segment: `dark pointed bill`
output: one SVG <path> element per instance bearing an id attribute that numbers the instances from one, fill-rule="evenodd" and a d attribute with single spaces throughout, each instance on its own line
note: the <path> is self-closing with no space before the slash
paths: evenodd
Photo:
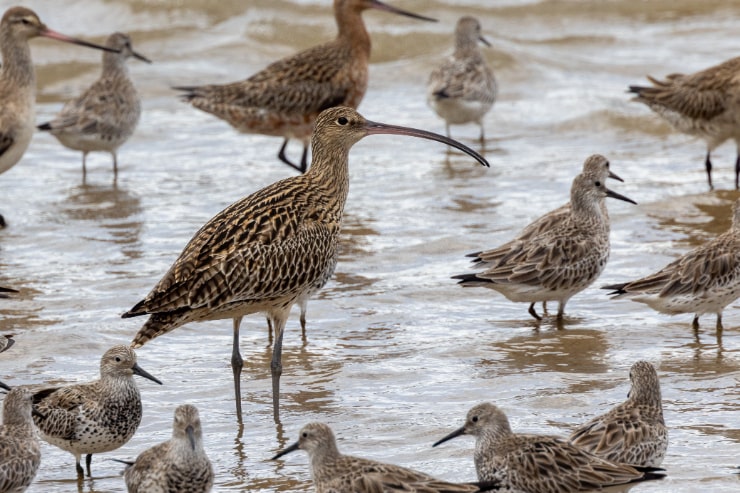
<path id="1" fill-rule="evenodd" d="M 609 197 L 617 199 L 631 203 L 637 205 L 637 203 L 631 199 L 625 196 L 615 192 L 609 189 L 606 189 L 606 193 L 607 197 Z"/>
<path id="2" fill-rule="evenodd" d="M 132 368 L 133 373 L 137 375 L 141 376 L 161 385 L 163 385 L 162 382 L 144 370 L 137 364 L 135 364 Z"/>
<path id="3" fill-rule="evenodd" d="M 120 53 L 120 51 L 115 49 L 96 44 L 75 38 L 74 38 L 46 28 L 40 32 L 40 35 L 52 39 L 64 42 L 75 44 L 82 46 L 98 49 L 105 51 L 116 53 Z"/>
<path id="4" fill-rule="evenodd" d="M 4 383 L 0 381 L 0 388 L 1 388 L 7 391 L 11 391 L 11 387 Z"/>
<path id="5" fill-rule="evenodd" d="M 431 132 L 414 128 L 391 125 L 366 120 L 366 125 L 367 135 L 382 134 L 403 135 L 417 137 L 425 139 L 437 141 L 458 149 L 474 158 L 481 164 L 487 167 L 491 166 L 484 157 L 469 147 L 453 139 Z"/>
<path id="6" fill-rule="evenodd" d="M 491 47 L 491 43 L 484 37 L 483 36 L 479 36 L 478 40 L 485 45 L 489 47 Z"/>
<path id="7" fill-rule="evenodd" d="M 132 51 L 132 56 L 137 59 L 146 63 L 150 64 L 153 62 L 152 61 L 139 53 L 134 51 Z"/>
<path id="8" fill-rule="evenodd" d="M 279 452 L 274 456 L 270 460 L 275 460 L 281 457 L 297 450 L 299 450 L 299 442 L 296 442 L 287 448 Z"/>
<path id="9" fill-rule="evenodd" d="M 194 429 L 192 425 L 188 425 L 185 430 L 192 450 L 195 450 L 195 442 Z"/>
<path id="10" fill-rule="evenodd" d="M 370 5 L 371 7 L 379 10 L 397 14 L 421 20 L 432 22 L 438 22 L 438 20 L 433 18 L 427 17 L 397 8 L 390 5 L 384 3 L 378 0 L 370 0 Z"/>
<path id="11" fill-rule="evenodd" d="M 433 444 L 432 446 L 435 447 L 449 440 L 465 434 L 465 427 L 463 426 L 444 437 Z"/>
<path id="12" fill-rule="evenodd" d="M 621 182 L 624 182 L 624 180 L 620 177 L 611 171 L 609 171 L 608 178 L 614 179 Z"/>

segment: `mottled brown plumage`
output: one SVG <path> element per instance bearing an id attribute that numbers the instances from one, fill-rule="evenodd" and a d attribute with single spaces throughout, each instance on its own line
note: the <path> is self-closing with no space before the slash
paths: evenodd
<path id="1" fill-rule="evenodd" d="M 354 456 L 343 455 L 339 452 L 334 435 L 330 427 L 322 423 L 310 423 L 301 429 L 299 440 L 273 457 L 274 460 L 299 449 L 305 451 L 309 455 L 312 479 L 316 493 L 473 493 L 495 488 L 495 483 L 481 484 L 447 482 L 408 468 Z"/>
<path id="2" fill-rule="evenodd" d="M 668 433 L 664 422 L 659 381 L 655 368 L 648 361 L 637 361 L 630 369 L 630 378 L 632 386 L 627 399 L 604 414 L 590 420 L 576 429 L 570 436 L 570 441 L 576 446 L 612 462 L 644 467 L 659 467 L 666 453 L 668 442 Z"/>
<path id="3" fill-rule="evenodd" d="M 664 81 L 649 77 L 652 87 L 630 86 L 629 90 L 637 95 L 633 100 L 644 103 L 680 132 L 699 137 L 707 142 L 707 150 L 705 164 L 709 186 L 713 188 L 711 175 L 712 167 L 710 155 L 714 149 L 729 139 L 734 139 L 738 148 L 738 154 L 735 166 L 735 185 L 737 189 L 740 184 L 740 57 L 735 57 L 720 64 L 689 75 L 679 74 L 668 75 Z"/>
<path id="4" fill-rule="evenodd" d="M 193 237 L 170 269 L 144 300 L 124 314 L 124 318 L 148 314 L 152 315 L 132 340 L 132 346 L 137 347 L 188 322 L 232 318 L 234 334 L 232 351 L 237 417 L 241 420 L 240 374 L 243 364 L 239 349 L 239 324 L 244 315 L 263 311 L 271 319 L 275 334 L 271 367 L 273 382 L 273 409 L 275 420 L 279 419 L 279 379 L 282 372 L 281 355 L 283 330 L 292 305 L 314 290 L 331 275 L 337 262 L 338 242 L 343 211 L 349 187 L 348 154 L 352 145 L 367 135 L 387 133 L 415 136 L 446 143 L 464 151 L 487 165 L 485 159 L 468 147 L 437 134 L 367 121 L 352 108 L 339 107 L 324 111 L 319 117 L 312 140 L 313 164 L 305 174 L 276 182 L 232 204 L 206 223 Z"/>
<path id="5" fill-rule="evenodd" d="M 20 493 L 26 490 L 35 477 L 41 461 L 41 453 L 40 446 L 32 420 L 32 400 L 33 394 L 28 388 L 18 387 L 11 389 L 0 381 L 0 387 L 9 391 L 3 401 L 3 422 L 0 428 L 0 493 Z"/>
<path id="6" fill-rule="evenodd" d="M 241 132 L 285 137 L 278 158 L 302 172 L 306 171 L 308 142 L 318 114 L 328 108 L 338 106 L 357 108 L 365 93 L 368 82 L 368 64 L 371 47 L 371 41 L 362 19 L 362 11 L 372 8 L 429 21 L 434 20 L 395 8 L 375 0 L 334 0 L 334 13 L 338 30 L 337 36 L 333 41 L 311 48 L 275 62 L 245 80 L 223 85 L 188 86 L 174 88 L 184 91 L 183 99 L 198 108 L 226 121 Z M 291 137 L 303 141 L 304 148 L 301 164 L 296 166 L 284 156 L 287 143 Z"/>

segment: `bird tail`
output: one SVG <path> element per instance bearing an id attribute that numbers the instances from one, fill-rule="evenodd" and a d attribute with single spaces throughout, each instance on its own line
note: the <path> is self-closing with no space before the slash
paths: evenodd
<path id="1" fill-rule="evenodd" d="M 186 315 L 182 312 L 169 312 L 167 313 L 153 313 L 138 332 L 132 341 L 130 346 L 135 349 L 141 347 L 149 341 L 159 336 L 171 331 L 187 322 Z"/>
<path id="2" fill-rule="evenodd" d="M 39 130 L 46 131 L 51 131 L 52 129 L 52 127 L 51 122 L 47 122 L 37 126 L 38 131 Z"/>
<path id="3" fill-rule="evenodd" d="M 453 276 L 450 278 L 459 280 L 458 284 L 465 286 L 463 287 L 481 286 L 492 283 L 492 281 L 482 278 L 478 277 L 478 275 L 474 273 L 464 274 Z"/>
<path id="4" fill-rule="evenodd" d="M 607 294 L 610 295 L 608 296 L 625 294 L 627 292 L 624 289 L 627 283 L 621 283 L 619 284 L 604 285 L 599 288 L 601 289 L 607 290 L 611 290 L 613 291 Z"/>
<path id="5" fill-rule="evenodd" d="M 174 90 L 181 91 L 184 93 L 179 95 L 182 101 L 186 102 L 190 102 L 195 98 L 201 95 L 199 90 L 199 86 L 173 86 L 172 89 Z"/>
<path id="6" fill-rule="evenodd" d="M 638 481 L 659 480 L 665 478 L 666 474 L 665 469 L 658 467 L 653 467 L 631 466 L 643 474 L 642 478 L 636 480 Z"/>

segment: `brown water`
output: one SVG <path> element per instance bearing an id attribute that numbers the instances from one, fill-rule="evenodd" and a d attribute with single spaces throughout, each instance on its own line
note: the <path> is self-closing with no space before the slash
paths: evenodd
<path id="1" fill-rule="evenodd" d="M 248 316 L 242 324 L 243 388 L 246 426 L 240 434 L 235 424 L 230 365 L 231 321 L 184 326 L 139 350 L 140 365 L 166 383 L 161 387 L 139 379 L 146 410 L 139 432 L 123 449 L 93 458 L 94 479 L 77 485 L 72 455 L 44 444 L 42 467 L 30 492 L 122 492 L 121 466 L 106 457 L 129 458 L 169 436 L 174 407 L 189 401 L 200 409 L 206 435 L 204 444 L 217 472 L 216 491 L 311 491 L 306 455 L 298 452 L 277 463 L 267 459 L 296 438 L 301 425 L 317 419 L 333 425 L 343 451 L 417 468 L 451 480 L 474 480 L 471 438 L 433 449 L 430 444 L 461 424 L 468 407 L 488 399 L 507 411 L 516 430 L 566 434 L 572 426 L 626 398 L 628 368 L 639 358 L 658 366 L 670 439 L 665 481 L 637 486 L 632 491 L 738 491 L 740 457 L 740 316 L 736 303 L 727 308 L 723 337 L 716 336 L 713 317 L 705 317 L 697 335 L 690 328 L 691 315 L 668 318 L 636 303 L 611 301 L 596 286 L 644 275 L 729 227 L 735 149 L 729 143 L 714 154 L 716 192 L 708 193 L 703 167 L 704 143 L 673 132 L 642 105 L 629 103 L 626 86 L 644 81 L 644 75 L 696 70 L 735 56 L 740 4 L 724 1 L 454 1 L 393 0 L 393 4 L 441 19 L 434 25 L 373 11 L 364 15 L 375 45 L 369 90 L 360 109 L 370 119 L 444 132 L 443 124 L 424 103 L 424 86 L 431 67 L 450 51 L 452 26 L 464 12 L 478 16 L 493 47 L 487 52 L 500 82 L 500 99 L 486 119 L 488 170 L 438 144 L 398 137 L 369 137 L 351 152 L 351 185 L 341 257 L 335 277 L 309 306 L 308 339 L 302 342 L 295 312 L 284 339 L 281 427 L 272 420 L 269 369 L 270 348 L 263 316 Z M 110 345 L 129 342 L 143 320 L 119 317 L 153 287 L 200 225 L 233 201 L 294 172 L 275 159 L 280 139 L 239 135 L 224 123 L 177 101 L 169 85 L 237 80 L 279 58 L 333 37 L 335 30 L 328 0 L 275 1 L 27 1 L 53 29 L 102 41 L 111 30 L 129 30 L 137 48 L 156 63 L 129 65 L 143 96 L 144 113 L 137 133 L 119 154 L 120 175 L 115 185 L 108 155 L 89 157 L 87 183 L 82 182 L 80 154 L 64 149 L 49 135 L 36 135 L 22 163 L 0 177 L 1 208 L 10 226 L 0 233 L 0 284 L 21 289 L 20 296 L 0 302 L 0 333 L 16 333 L 17 345 L 0 356 L 0 379 L 11 384 L 87 381 L 97 375 L 99 357 Z M 525 309 L 488 290 L 460 289 L 449 276 L 470 271 L 464 254 L 504 242 L 535 217 L 567 201 L 570 182 L 590 153 L 604 153 L 626 182 L 610 185 L 640 203 L 639 207 L 611 200 L 612 258 L 600 281 L 570 301 L 564 331 L 548 320 L 537 326 Z M 99 52 L 36 39 L 32 47 L 39 74 L 38 120 L 43 122 L 98 75 Z M 454 136 L 476 147 L 477 128 L 454 127 Z"/>

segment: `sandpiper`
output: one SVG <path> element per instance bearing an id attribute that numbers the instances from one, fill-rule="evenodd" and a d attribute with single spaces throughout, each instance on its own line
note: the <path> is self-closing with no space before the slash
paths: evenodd
<path id="1" fill-rule="evenodd" d="M 455 32 L 455 52 L 431 73 L 427 86 L 427 103 L 446 123 L 446 133 L 449 138 L 451 124 L 477 123 L 480 128 L 480 141 L 484 143 L 485 137 L 483 118 L 492 107 L 497 95 L 497 85 L 493 72 L 479 48 L 478 42 L 490 46 L 489 42 L 482 36 L 480 23 L 475 17 L 465 16 L 459 19 Z"/>
<path id="2" fill-rule="evenodd" d="M 106 46 L 115 51 L 108 51 L 103 54 L 103 69 L 100 78 L 78 97 L 66 103 L 55 119 L 38 126 L 39 130 L 48 131 L 53 135 L 65 146 L 74 150 L 82 151 L 83 177 L 86 173 L 86 157 L 90 151 L 103 151 L 112 154 L 114 174 L 117 173 L 117 150 L 133 133 L 139 121 L 141 110 L 140 98 L 128 72 L 126 60 L 132 57 L 150 64 L 149 59 L 133 50 L 129 35 L 122 33 L 114 33 L 107 38 Z"/>
<path id="3" fill-rule="evenodd" d="M 282 372 L 281 353 L 284 327 L 292 305 L 312 291 L 333 271 L 337 261 L 339 236 L 343 211 L 349 188 L 348 157 L 351 146 L 366 136 L 376 134 L 399 134 L 439 141 L 464 151 L 486 166 L 488 162 L 472 149 L 454 140 L 430 132 L 368 121 L 350 107 L 337 107 L 326 110 L 319 116 L 312 139 L 312 167 L 304 174 L 276 182 L 236 202 L 219 213 L 201 228 L 190 241 L 168 272 L 145 298 L 124 314 L 124 318 L 143 315 L 152 315 L 132 340 L 132 347 L 138 348 L 150 340 L 187 323 L 195 321 L 233 319 L 232 365 L 234 377 L 237 417 L 241 423 L 240 374 L 243 364 L 239 348 L 239 324 L 244 315 L 261 312 L 270 317 L 275 332 L 271 365 L 274 419 L 279 422 L 279 379 Z"/>
<path id="4" fill-rule="evenodd" d="M 301 429 L 298 441 L 275 455 L 272 461 L 296 450 L 304 450 L 309 455 L 312 479 L 316 493 L 390 493 L 394 492 L 447 493 L 488 491 L 496 488 L 496 483 L 452 483 L 440 480 L 426 474 L 408 468 L 363 458 L 341 454 L 338 449 L 334 435 L 330 427 L 325 424 L 316 422 L 308 424 Z"/>
<path id="5" fill-rule="evenodd" d="M 571 189 L 570 210 L 565 214 L 560 208 L 552 212 L 552 218 L 541 218 L 536 221 L 548 227 L 537 226 L 541 231 L 533 233 L 521 241 L 511 241 L 498 248 L 475 256 L 490 259 L 483 262 L 496 263 L 479 273 L 454 276 L 464 287 L 481 286 L 496 290 L 512 301 L 530 303 L 529 313 L 537 319 L 542 319 L 534 310 L 535 302 L 559 301 L 558 320 L 562 320 L 566 303 L 572 296 L 586 288 L 597 279 L 605 267 L 609 254 L 609 218 L 602 212 L 605 208 L 604 199 L 610 197 L 633 203 L 631 199 L 606 188 L 605 181 L 610 173 L 604 157 L 599 155 L 589 157 L 582 173 L 574 179 Z"/>
<path id="6" fill-rule="evenodd" d="M 33 393 L 25 387 L 17 387 L 11 390 L 8 386 L 0 382 L 0 387 L 8 391 L 3 403 L 3 421 L 0 427 L 0 492 L 19 493 L 25 491 L 32 482 L 38 470 L 41 460 L 40 446 L 32 420 L 32 401 Z"/>
<path id="7" fill-rule="evenodd" d="M 678 131 L 702 138 L 708 144 L 705 165 L 709 187 L 713 189 L 711 173 L 712 167 L 710 155 L 714 149 L 729 139 L 735 140 L 738 150 L 735 166 L 735 188 L 740 188 L 740 57 L 736 57 L 720 64 L 692 74 L 670 74 L 662 81 L 649 76 L 652 86 L 630 86 L 629 91 L 637 95 L 632 99 L 645 104 Z"/>
<path id="8" fill-rule="evenodd" d="M 534 493 L 571 493 L 575 491 L 600 490 L 604 487 L 662 478 L 664 474 L 642 470 L 630 466 L 611 462 L 596 456 L 571 444 L 567 439 L 555 436 L 513 433 L 506 416 L 496 405 L 484 403 L 474 406 L 468 413 L 464 426 L 436 442 L 434 446 L 461 435 L 466 434 L 476 436 L 474 459 L 479 481 L 496 481 L 507 491 Z"/>
<path id="9" fill-rule="evenodd" d="M 35 96 L 36 88 L 35 73 L 31 59 L 29 40 L 39 36 L 99 49 L 110 51 L 108 48 L 70 37 L 49 29 L 32 10 L 24 7 L 10 7 L 4 14 L 0 23 L 0 51 L 2 55 L 2 68 L 0 72 L 0 104 L 4 108 L 0 115 L 0 174 L 8 170 L 20 160 L 29 145 L 35 126 Z M 0 228 L 6 224 L 0 215 Z"/>
<path id="10" fill-rule="evenodd" d="M 660 386 L 655 368 L 648 361 L 638 361 L 632 365 L 629 375 L 632 384 L 627 400 L 604 414 L 596 417 L 579 427 L 571 434 L 570 441 L 576 446 L 612 462 L 645 467 L 658 467 L 662 463 L 668 444 L 668 434 L 663 417 Z"/>
<path id="11" fill-rule="evenodd" d="M 34 396 L 34 405 L 41 415 L 34 415 L 34 421 L 41 432 L 41 437 L 49 443 L 75 455 L 78 476 L 83 476 L 84 472 L 80 464 L 81 455 L 86 454 L 87 475 L 91 476 L 91 464 L 92 454 L 112 451 L 124 445 L 134 434 L 140 423 L 142 415 L 141 396 L 132 375 L 138 375 L 162 385 L 160 381 L 139 367 L 135 352 L 126 345 L 117 345 L 105 352 L 100 361 L 100 379 L 87 383 L 42 390 Z"/>
<path id="12" fill-rule="evenodd" d="M 605 285 L 602 289 L 614 290 L 614 299 L 625 298 L 646 304 L 658 312 L 669 314 L 694 313 L 693 326 L 696 330 L 699 325 L 699 316 L 708 313 L 715 313 L 717 317 L 716 326 L 717 330 L 722 330 L 722 314 L 725 307 L 740 296 L 740 200 L 736 200 L 732 210 L 732 225 L 729 230 L 714 239 L 674 260 L 656 273 L 628 283 Z"/>
<path id="13" fill-rule="evenodd" d="M 369 9 L 376 9 L 426 21 L 436 20 L 399 9 L 376 0 L 334 0 L 334 11 L 338 32 L 335 40 L 314 47 L 273 63 L 245 80 L 223 85 L 187 86 L 174 88 L 183 92 L 183 100 L 229 123 L 238 131 L 283 137 L 284 141 L 277 156 L 280 160 L 303 173 L 307 167 L 308 144 L 317 116 L 325 109 L 337 106 L 357 108 L 365 93 L 368 83 L 368 66 L 371 48 L 371 41 L 362 19 L 362 11 Z M 284 153 L 290 138 L 302 140 L 304 146 L 301 162 L 297 165 L 290 161 Z"/>
<path id="14" fill-rule="evenodd" d="M 197 408 L 192 405 L 180 405 L 175 409 L 172 438 L 148 449 L 140 454 L 135 461 L 125 470 L 124 477 L 129 493 L 147 493 L 156 491 L 186 493 L 205 493 L 211 490 L 214 480 L 213 468 L 203 448 L 201 423 Z"/>

